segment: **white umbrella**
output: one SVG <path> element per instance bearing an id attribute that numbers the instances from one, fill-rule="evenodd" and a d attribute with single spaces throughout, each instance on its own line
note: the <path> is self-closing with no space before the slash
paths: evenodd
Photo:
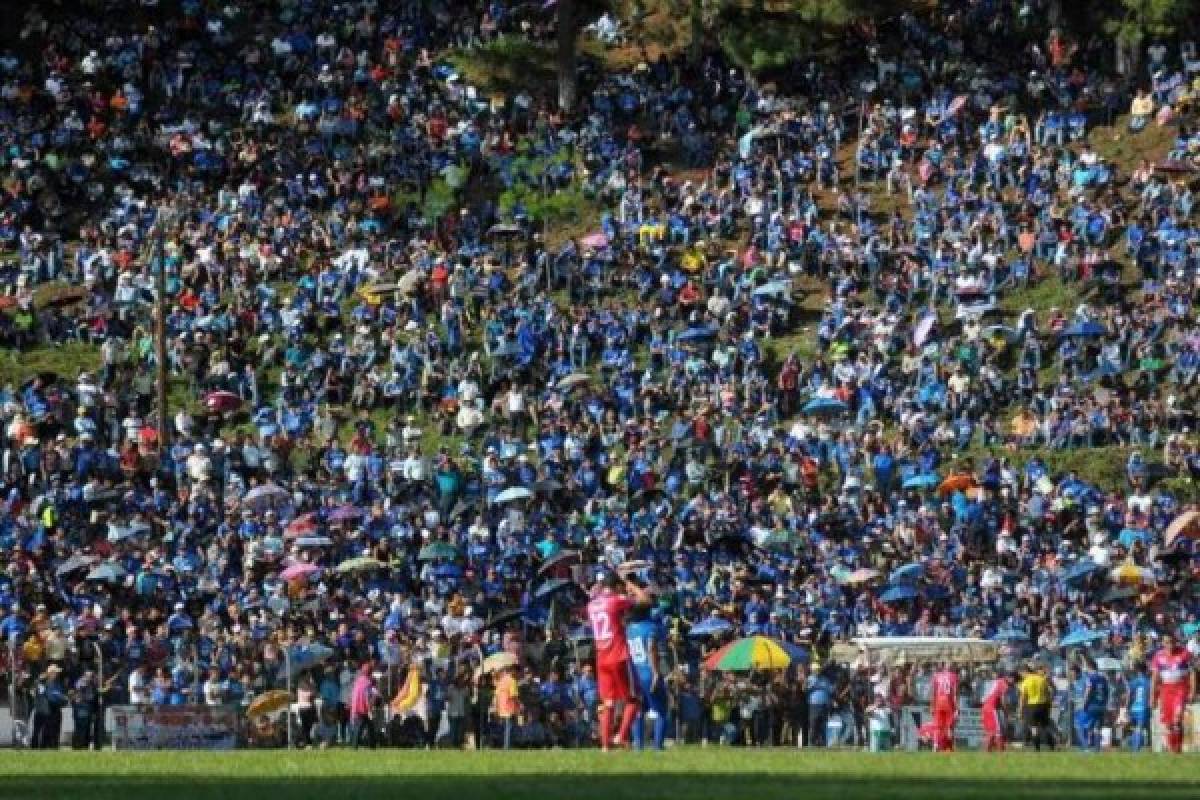
<path id="1" fill-rule="evenodd" d="M 572 373 L 559 380 L 555 387 L 561 390 L 567 389 L 590 382 L 591 376 L 585 373 Z"/>
<path id="2" fill-rule="evenodd" d="M 527 499 L 534 495 L 529 489 L 522 487 L 510 487 L 497 494 L 493 501 L 496 504 L 504 504 L 513 501 Z"/>
<path id="3" fill-rule="evenodd" d="M 280 505 L 284 505 L 290 502 L 290 492 L 275 484 L 266 484 L 252 488 L 242 499 L 243 505 L 254 509 L 269 508 Z"/>

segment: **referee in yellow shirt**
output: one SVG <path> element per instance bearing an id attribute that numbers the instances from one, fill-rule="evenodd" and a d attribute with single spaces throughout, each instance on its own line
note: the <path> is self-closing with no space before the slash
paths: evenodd
<path id="1" fill-rule="evenodd" d="M 1041 663 L 1023 677 L 1018 685 L 1019 701 L 1019 709 L 1025 722 L 1027 739 L 1031 739 L 1036 750 L 1040 752 L 1043 737 L 1052 749 L 1054 745 L 1050 729 L 1050 713 L 1053 696 L 1053 688 L 1049 676 L 1049 665 Z"/>

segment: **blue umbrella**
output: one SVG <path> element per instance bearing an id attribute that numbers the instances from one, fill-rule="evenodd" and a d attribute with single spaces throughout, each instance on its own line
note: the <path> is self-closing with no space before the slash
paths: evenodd
<path id="1" fill-rule="evenodd" d="M 912 582 L 921 578 L 924 573 L 924 568 L 922 564 L 918 563 L 910 563 L 894 570 L 889 577 L 889 583 L 894 584 L 900 584 Z"/>
<path id="2" fill-rule="evenodd" d="M 724 619 L 717 617 L 709 617 L 692 627 L 688 635 L 694 638 L 700 638 L 724 633 L 732 629 L 733 625 Z"/>
<path id="3" fill-rule="evenodd" d="M 699 328 L 690 328 L 679 334 L 674 341 L 681 342 L 699 341 L 714 338 L 717 332 L 717 328 L 713 327 L 701 327 Z"/>
<path id="4" fill-rule="evenodd" d="M 1082 629 L 1069 633 L 1060 640 L 1059 646 L 1065 648 L 1070 647 L 1081 646 L 1105 639 L 1109 636 L 1108 630 L 1094 630 Z"/>
<path id="5" fill-rule="evenodd" d="M 776 641 L 788 654 L 794 661 L 798 661 L 804 663 L 810 662 L 810 654 L 807 648 L 785 641 Z"/>
<path id="6" fill-rule="evenodd" d="M 1106 568 L 1095 563 L 1088 558 L 1077 563 L 1063 573 L 1063 580 L 1068 583 L 1079 581 L 1099 572 L 1104 572 Z"/>
<path id="7" fill-rule="evenodd" d="M 927 600 L 943 600 L 951 597 L 951 592 L 948 587 L 940 585 L 929 585 L 924 588 L 924 595 Z"/>
<path id="8" fill-rule="evenodd" d="M 446 579 L 456 579 L 462 577 L 462 567 L 452 564 L 446 564 L 440 565 L 432 569 L 431 573 L 435 578 Z"/>
<path id="9" fill-rule="evenodd" d="M 846 404 L 841 401 L 831 397 L 815 397 L 808 401 L 802 408 L 802 412 L 806 414 L 839 413 L 844 412 L 847 408 Z"/>
<path id="10" fill-rule="evenodd" d="M 1026 632 L 1013 629 L 1000 630 L 992 637 L 994 641 L 1005 642 L 1021 642 L 1028 641 L 1030 637 Z"/>
<path id="11" fill-rule="evenodd" d="M 1084 376 L 1084 379 L 1089 382 L 1097 380 L 1106 377 L 1114 377 L 1122 374 L 1122 370 L 1117 366 L 1106 361 L 1099 365 L 1096 369 Z"/>
<path id="12" fill-rule="evenodd" d="M 1097 337 L 1107 335 L 1107 330 L 1101 325 L 1093 321 L 1085 321 L 1071 326 L 1063 330 L 1060 335 L 1064 337 Z"/>
<path id="13" fill-rule="evenodd" d="M 911 476 L 904 480 L 903 485 L 903 489 L 929 489 L 938 486 L 942 480 L 938 474 L 931 472 L 927 472 Z"/>
<path id="14" fill-rule="evenodd" d="M 1135 598 L 1138 594 L 1136 589 L 1132 587 L 1114 587 L 1108 591 L 1101 597 L 1101 601 L 1108 603 Z"/>
<path id="15" fill-rule="evenodd" d="M 880 600 L 885 603 L 894 603 L 914 599 L 918 596 L 918 592 L 913 588 L 909 586 L 896 586 L 890 588 L 880 596 Z"/>
<path id="16" fill-rule="evenodd" d="M 320 665 L 334 655 L 334 650 L 320 644 L 295 645 L 288 651 L 290 668 L 293 677 L 307 669 Z"/>

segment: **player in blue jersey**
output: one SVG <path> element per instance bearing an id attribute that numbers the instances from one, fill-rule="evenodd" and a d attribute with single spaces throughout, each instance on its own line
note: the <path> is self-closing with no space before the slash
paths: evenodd
<path id="1" fill-rule="evenodd" d="M 1149 726 L 1153 709 L 1152 696 L 1152 682 L 1148 673 L 1148 668 L 1145 662 L 1139 662 L 1132 677 L 1127 681 L 1127 710 L 1131 729 L 1130 745 L 1135 752 L 1150 744 Z"/>
<path id="2" fill-rule="evenodd" d="M 632 613 L 632 620 L 626 631 L 628 646 L 636 693 L 640 698 L 640 712 L 634 722 L 631 736 L 634 747 L 639 750 L 644 748 L 645 733 L 644 728 L 646 722 L 653 722 L 653 745 L 655 749 L 663 750 L 667 727 L 668 705 L 666 683 L 659 670 L 660 658 L 666 634 L 657 620 L 651 617 L 648 607 L 636 607 Z"/>
<path id="3" fill-rule="evenodd" d="M 1083 749 L 1092 749 L 1098 746 L 1098 728 L 1107 710 L 1109 691 L 1108 680 L 1096 667 L 1095 663 L 1084 657 L 1082 670 L 1079 671 L 1073 683 L 1074 722 L 1076 731 L 1076 744 Z"/>

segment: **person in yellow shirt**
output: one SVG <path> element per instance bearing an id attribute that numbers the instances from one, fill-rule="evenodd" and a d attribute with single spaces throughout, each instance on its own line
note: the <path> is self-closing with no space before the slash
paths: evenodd
<path id="1" fill-rule="evenodd" d="M 515 667 L 510 667 L 501 671 L 497 679 L 494 697 L 495 712 L 503 727 L 503 750 L 511 749 L 512 732 L 516 725 L 517 717 L 520 712 L 519 687 L 515 674 Z"/>
<path id="2" fill-rule="evenodd" d="M 1054 744 L 1050 729 L 1050 712 L 1053 695 L 1053 689 L 1049 676 L 1049 666 L 1043 662 L 1024 676 L 1018 684 L 1019 710 L 1025 722 L 1027 739 L 1031 739 L 1035 749 L 1040 752 L 1043 738 L 1052 749 Z"/>

